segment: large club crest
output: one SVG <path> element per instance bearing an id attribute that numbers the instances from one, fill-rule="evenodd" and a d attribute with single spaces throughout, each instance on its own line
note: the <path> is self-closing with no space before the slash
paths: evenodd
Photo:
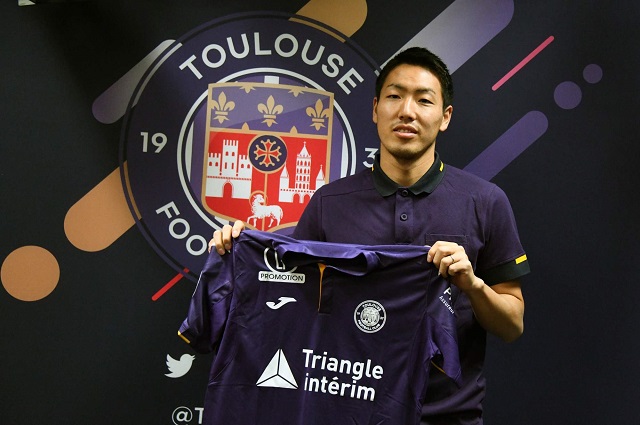
<path id="1" fill-rule="evenodd" d="M 261 12 L 223 17 L 204 24 L 183 36 L 162 53 L 141 80 L 132 98 L 123 125 L 121 152 L 121 172 L 127 201 L 139 227 L 159 255 L 176 269 L 196 282 L 207 256 L 207 244 L 213 230 L 239 218 L 251 228 L 291 235 L 311 197 L 322 185 L 370 166 L 377 139 L 369 108 L 362 108 L 362 100 L 373 94 L 378 66 L 370 57 L 349 39 L 318 22 L 287 14 Z"/>
<path id="2" fill-rule="evenodd" d="M 295 225 L 308 202 L 318 188 L 328 182 L 333 111 L 333 93 L 297 86 L 262 83 L 216 83 L 209 85 L 207 103 L 206 145 L 203 171 L 202 204 L 210 214 L 232 220 L 240 219 L 252 228 L 269 231 Z"/>

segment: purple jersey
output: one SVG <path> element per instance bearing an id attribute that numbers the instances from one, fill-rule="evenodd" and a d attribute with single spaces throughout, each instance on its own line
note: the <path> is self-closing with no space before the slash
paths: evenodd
<path id="1" fill-rule="evenodd" d="M 283 236 L 245 230 L 235 242 L 231 254 L 220 256 L 214 252 L 208 258 L 191 301 L 187 317 L 180 328 L 180 334 L 196 350 L 202 352 L 216 351 L 205 396 L 204 424 L 315 425 L 354 424 L 418 424 L 430 368 L 437 367 L 457 382 L 460 375 L 454 315 L 451 305 L 449 285 L 426 260 L 428 247 L 407 245 L 369 246 L 300 241 Z"/>
<path id="2" fill-rule="evenodd" d="M 293 232 L 294 238 L 339 243 L 351 243 L 377 245 L 394 244 L 431 245 L 440 240 L 454 242 L 463 246 L 473 266 L 476 275 L 489 285 L 517 279 L 529 273 L 529 264 L 519 238 L 515 219 L 506 194 L 494 184 L 451 166 L 444 164 L 436 153 L 433 166 L 420 180 L 410 187 L 400 187 L 383 173 L 376 158 L 374 167 L 325 185 L 314 194 Z M 470 300 L 454 286 L 452 288 L 456 315 L 459 355 L 464 383 L 460 386 L 452 385 L 451 380 L 433 368 L 423 407 L 423 422 L 430 424 L 465 425 L 482 423 L 482 403 L 485 397 L 485 379 L 483 371 L 486 345 L 486 332 L 475 319 Z"/>

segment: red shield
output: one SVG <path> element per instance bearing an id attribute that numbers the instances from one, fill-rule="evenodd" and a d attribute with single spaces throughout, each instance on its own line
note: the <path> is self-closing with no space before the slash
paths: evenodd
<path id="1" fill-rule="evenodd" d="M 209 85 L 207 117 L 205 160 L 203 170 L 202 202 L 208 212 L 223 219 L 244 221 L 250 228 L 271 231 L 295 225 L 311 197 L 317 189 L 328 182 L 332 123 L 333 119 L 333 93 L 296 86 L 260 83 L 217 83 Z"/>

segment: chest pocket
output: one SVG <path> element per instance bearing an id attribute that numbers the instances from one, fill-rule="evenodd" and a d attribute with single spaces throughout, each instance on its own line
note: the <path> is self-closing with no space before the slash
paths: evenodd
<path id="1" fill-rule="evenodd" d="M 434 244 L 438 241 L 454 242 L 465 247 L 465 251 L 467 249 L 466 245 L 467 239 L 466 235 L 460 235 L 438 234 L 425 234 L 425 244 L 430 246 Z"/>

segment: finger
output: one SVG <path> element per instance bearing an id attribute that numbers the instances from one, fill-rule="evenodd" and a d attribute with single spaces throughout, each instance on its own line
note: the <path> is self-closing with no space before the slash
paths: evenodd
<path id="1" fill-rule="evenodd" d="M 453 254 L 449 254 L 442 257 L 439 262 L 439 269 L 440 275 L 446 278 L 447 277 L 451 276 L 454 271 L 452 268 L 456 262 L 456 260 Z"/>
<path id="2" fill-rule="evenodd" d="M 431 246 L 427 254 L 427 262 L 433 262 L 436 250 L 434 247 L 435 246 Z"/>
<path id="3" fill-rule="evenodd" d="M 448 255 L 449 255 L 459 249 L 460 246 L 456 243 L 452 242 L 440 241 L 436 241 L 430 248 L 427 255 L 427 261 L 436 263 L 434 264 L 439 264 L 440 260 Z"/>
<path id="4" fill-rule="evenodd" d="M 223 247 L 222 238 L 222 234 L 220 230 L 215 230 L 212 235 L 212 237 L 209 242 L 208 245 L 208 252 L 211 252 L 212 249 L 214 249 L 218 252 L 221 253 L 220 251 Z"/>
<path id="5" fill-rule="evenodd" d="M 227 251 L 226 247 L 225 249 L 224 235 L 224 231 L 222 230 L 216 230 L 214 233 L 214 240 L 213 238 L 215 248 L 217 252 L 221 255 L 225 254 Z"/>
<path id="6" fill-rule="evenodd" d="M 436 241 L 430 248 L 427 254 L 427 261 L 432 262 L 437 265 L 438 265 L 441 259 L 444 255 L 445 250 L 447 250 L 447 243 L 442 241 Z"/>
<path id="7" fill-rule="evenodd" d="M 230 251 L 232 246 L 232 234 L 233 228 L 229 225 L 224 225 L 221 230 L 222 235 L 221 236 L 221 243 L 225 251 L 226 252 Z"/>
<path id="8" fill-rule="evenodd" d="M 245 228 L 245 223 L 242 221 L 238 220 L 233 224 L 231 236 L 236 239 Z"/>

